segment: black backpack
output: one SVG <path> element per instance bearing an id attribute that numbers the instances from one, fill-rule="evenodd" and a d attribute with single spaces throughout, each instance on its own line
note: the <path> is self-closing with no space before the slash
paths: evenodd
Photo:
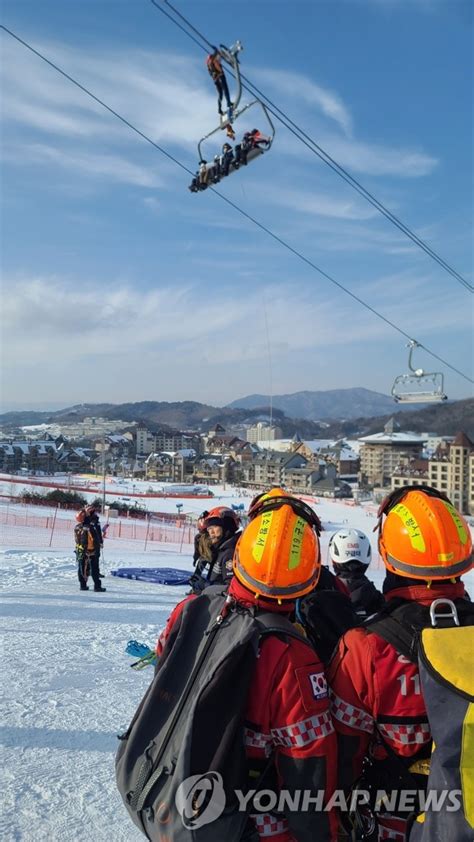
<path id="1" fill-rule="evenodd" d="M 418 663 L 418 653 L 419 643 L 423 630 L 431 625 L 430 612 L 430 606 L 422 605 L 414 601 L 409 601 L 398 597 L 388 601 L 383 609 L 363 625 L 369 632 L 377 634 L 393 646 L 398 652 L 406 657 L 413 663 Z M 468 598 L 463 597 L 453 600 L 461 626 L 466 626 L 474 624 L 474 605 Z M 449 618 L 439 623 L 441 627 L 448 626 L 452 624 Z"/>
<path id="2" fill-rule="evenodd" d="M 337 588 L 335 583 L 336 578 L 327 568 L 323 567 L 315 590 L 297 601 L 297 618 L 301 623 L 310 642 L 323 664 L 328 664 L 339 640 L 346 631 L 361 624 L 349 597 Z"/>
<path id="3" fill-rule="evenodd" d="M 146 837 L 154 842 L 167 838 L 176 842 L 232 842 L 243 838 L 248 824 L 248 813 L 239 810 L 235 790 L 249 791 L 249 776 L 243 736 L 243 719 L 248 692 L 261 639 L 268 634 L 292 636 L 309 645 L 286 618 L 272 613 L 258 613 L 242 608 L 223 593 L 222 586 L 208 587 L 199 597 L 186 603 L 170 634 L 158 663 L 154 678 L 139 706 L 127 731 L 122 737 L 116 757 L 116 775 L 117 785 L 130 816 Z M 258 789 L 258 783 L 252 782 L 252 789 Z"/>

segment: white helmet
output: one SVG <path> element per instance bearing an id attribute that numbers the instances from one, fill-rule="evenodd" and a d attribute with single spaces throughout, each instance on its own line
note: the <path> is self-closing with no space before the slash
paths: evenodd
<path id="1" fill-rule="evenodd" d="M 370 542 L 365 533 L 357 529 L 342 529 L 332 535 L 329 542 L 329 554 L 332 562 L 338 564 L 344 564 L 353 560 L 359 561 L 368 566 L 371 560 L 371 547 Z"/>

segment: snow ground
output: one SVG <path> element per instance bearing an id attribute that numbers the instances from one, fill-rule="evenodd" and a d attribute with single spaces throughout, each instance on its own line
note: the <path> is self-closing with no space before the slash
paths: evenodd
<path id="1" fill-rule="evenodd" d="M 114 757 L 117 746 L 116 734 L 125 729 L 152 676 L 151 668 L 136 673 L 129 668 L 132 659 L 123 652 L 127 641 L 133 638 L 153 645 L 171 610 L 187 589 L 105 577 L 106 593 L 79 592 L 73 552 L 10 546 L 7 535 L 0 556 L 2 651 L 3 666 L 2 731 L 3 805 L 2 838 L 7 842 L 138 842 L 144 838 L 129 820 L 114 784 Z M 154 552 L 135 551 L 117 542 L 107 545 L 105 571 L 118 566 L 174 566 L 192 570 L 189 546 L 185 554 L 167 545 Z M 321 538 L 324 559 L 330 533 L 347 522 L 369 533 L 376 521 L 372 511 L 326 500 L 317 506 L 326 530 Z M 248 498 L 225 491 L 215 502 L 248 502 Z M 371 570 L 372 578 L 380 585 L 384 570 L 376 563 Z M 202 511 L 203 503 L 197 500 L 195 511 Z M 467 577 L 472 592 L 474 582 L 472 574 Z M 166 502 L 175 509 L 176 500 Z"/>

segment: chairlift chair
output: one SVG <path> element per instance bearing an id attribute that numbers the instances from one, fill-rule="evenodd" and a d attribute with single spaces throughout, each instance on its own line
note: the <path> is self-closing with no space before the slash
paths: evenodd
<path id="1" fill-rule="evenodd" d="M 247 157 L 247 163 L 259 156 L 268 152 L 272 145 L 275 134 L 275 128 L 268 111 L 265 105 L 260 100 L 256 99 L 244 105 L 241 109 L 234 113 L 232 124 L 243 114 L 255 106 L 259 106 L 262 111 L 270 130 L 268 134 L 269 143 L 266 150 L 255 148 L 250 150 Z M 223 129 L 228 125 L 229 121 L 224 118 L 224 124 L 217 127 L 202 138 L 198 143 L 198 149 L 199 161 L 203 161 L 203 156 L 202 145 L 212 136 Z"/>
<path id="2" fill-rule="evenodd" d="M 444 375 L 440 372 L 426 372 L 421 368 L 414 369 L 412 362 L 412 356 L 415 348 L 421 347 L 415 340 L 411 340 L 407 346 L 409 349 L 409 356 L 408 365 L 410 373 L 403 374 L 396 377 L 391 391 L 391 393 L 396 403 L 420 403 L 439 402 L 447 400 L 447 396 L 444 392 Z"/>
<path id="3" fill-rule="evenodd" d="M 242 88 L 238 55 L 243 48 L 239 40 L 229 48 L 222 44 L 219 45 L 219 51 L 225 62 L 229 64 L 234 72 L 236 83 L 236 90 L 232 101 L 233 105 L 232 109 L 225 114 L 221 115 L 219 125 L 202 137 L 198 143 L 198 161 L 204 163 L 203 144 L 214 135 L 230 126 L 242 115 L 255 107 L 261 109 L 268 128 L 268 143 L 265 149 L 256 146 L 248 151 L 246 158 L 247 164 L 269 151 L 273 142 L 275 134 L 275 128 L 267 108 L 261 100 L 255 99 L 241 106 Z M 238 168 L 231 164 L 228 175 Z M 209 164 L 208 169 L 214 165 Z"/>

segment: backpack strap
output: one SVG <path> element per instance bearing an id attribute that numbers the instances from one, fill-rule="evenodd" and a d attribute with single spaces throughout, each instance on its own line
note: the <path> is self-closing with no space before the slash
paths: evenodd
<path id="1" fill-rule="evenodd" d="M 422 630 L 430 624 L 429 609 L 418 603 L 401 600 L 393 600 L 393 604 L 388 604 L 374 619 L 367 622 L 364 627 L 371 633 L 375 633 L 393 646 L 401 654 L 407 658 L 413 663 L 417 663 L 419 638 Z"/>
<path id="2" fill-rule="evenodd" d="M 273 635 L 284 638 L 289 637 L 296 639 L 312 648 L 310 643 L 306 637 L 299 631 L 287 617 L 271 612 L 264 612 L 256 615 L 255 619 L 260 629 L 260 637 Z"/>
<path id="3" fill-rule="evenodd" d="M 377 634 L 393 646 L 398 652 L 406 657 L 413 663 L 418 663 L 418 651 L 421 634 L 424 629 L 431 626 L 430 607 L 414 602 L 399 599 L 388 602 L 386 607 L 371 620 L 365 623 L 364 627 L 370 632 Z M 454 601 L 461 626 L 474 624 L 474 604 L 466 599 L 462 598 Z M 454 623 L 447 618 L 440 626 L 450 626 Z"/>

